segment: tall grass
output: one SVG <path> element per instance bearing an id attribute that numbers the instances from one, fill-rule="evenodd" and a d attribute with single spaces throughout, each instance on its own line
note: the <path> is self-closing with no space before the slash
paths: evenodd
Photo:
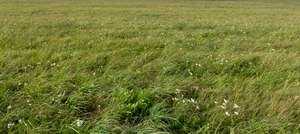
<path id="1" fill-rule="evenodd" d="M 0 0 L 0 133 L 139 133 L 279 133 L 299 133 L 299 105 L 300 73 L 300 29 L 299 22 L 300 10 L 298 1 L 192 1 L 171 0 L 141 1 L 116 1 L 99 0 L 87 1 L 40 1 L 34 0 L 26 1 L 16 0 L 10 1 Z"/>

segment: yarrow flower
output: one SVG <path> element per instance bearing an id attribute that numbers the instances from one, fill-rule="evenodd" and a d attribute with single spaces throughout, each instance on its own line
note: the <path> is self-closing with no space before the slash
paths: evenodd
<path id="1" fill-rule="evenodd" d="M 226 117 L 227 116 L 230 116 L 230 113 L 229 112 L 225 112 Z"/>
<path id="2" fill-rule="evenodd" d="M 239 112 L 234 112 L 235 115 L 239 115 Z"/>

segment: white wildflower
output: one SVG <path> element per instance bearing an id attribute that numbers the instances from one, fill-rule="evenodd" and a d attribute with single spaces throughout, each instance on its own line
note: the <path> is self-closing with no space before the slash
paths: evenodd
<path id="1" fill-rule="evenodd" d="M 226 106 L 221 105 L 222 110 L 223 109 L 226 109 Z"/>
<path id="2" fill-rule="evenodd" d="M 175 97 L 174 100 L 176 101 L 180 100 L 179 99 Z"/>
<path id="3" fill-rule="evenodd" d="M 199 110 L 199 106 L 195 106 L 197 107 L 195 108 Z"/>
<path id="4" fill-rule="evenodd" d="M 7 129 L 8 128 L 9 129 L 16 124 L 12 123 L 8 123 Z"/>
<path id="5" fill-rule="evenodd" d="M 239 115 L 239 112 L 234 112 L 235 115 Z"/>
<path id="6" fill-rule="evenodd" d="M 27 99 L 27 103 L 29 103 L 31 101 Z"/>
<path id="7" fill-rule="evenodd" d="M 234 108 L 238 109 L 239 107 L 240 109 L 240 106 L 236 104 L 234 104 Z"/>
<path id="8" fill-rule="evenodd" d="M 195 103 L 196 103 L 194 99 L 192 98 L 191 97 L 190 102 Z"/>
<path id="9" fill-rule="evenodd" d="M 228 102 L 228 100 L 224 99 L 224 103 L 227 104 Z"/>
<path id="10" fill-rule="evenodd" d="M 60 97 L 64 96 L 66 92 L 65 91 L 64 89 L 63 93 L 62 93 L 57 96 Z"/>
<path id="11" fill-rule="evenodd" d="M 76 124 L 79 128 L 80 127 L 83 125 L 83 120 L 79 119 L 77 121 L 76 119 Z"/>
<path id="12" fill-rule="evenodd" d="M 52 63 L 51 66 L 56 66 L 56 63 Z"/>
<path id="13" fill-rule="evenodd" d="M 183 103 L 185 103 L 185 100 L 183 100 Z"/>
<path id="14" fill-rule="evenodd" d="M 225 112 L 226 117 L 227 116 L 230 116 L 230 113 L 229 112 Z"/>
<path id="15" fill-rule="evenodd" d="M 218 102 L 216 101 L 213 102 L 216 104 L 218 104 Z"/>
<path id="16" fill-rule="evenodd" d="M 10 104 L 7 108 L 8 110 L 12 108 L 12 106 Z"/>
<path id="17" fill-rule="evenodd" d="M 176 89 L 176 93 L 180 93 L 180 89 Z"/>
<path id="18" fill-rule="evenodd" d="M 22 123 L 22 120 L 20 119 L 19 118 L 18 123 Z"/>

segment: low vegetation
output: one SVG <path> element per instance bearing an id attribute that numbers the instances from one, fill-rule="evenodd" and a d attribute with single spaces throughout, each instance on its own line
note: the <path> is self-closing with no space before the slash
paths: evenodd
<path id="1" fill-rule="evenodd" d="M 0 0 L 0 133 L 90 133 L 95 134 L 124 133 L 128 134 L 169 133 L 265 133 L 300 133 L 300 104 L 298 98 L 300 94 L 300 0 L 269 0 L 253 1 L 249 0 L 221 1 L 179 0 L 41 0 Z"/>

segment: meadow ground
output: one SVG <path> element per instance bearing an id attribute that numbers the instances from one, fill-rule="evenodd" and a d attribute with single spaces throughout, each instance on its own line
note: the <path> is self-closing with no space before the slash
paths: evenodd
<path id="1" fill-rule="evenodd" d="M 0 133 L 39 133 L 43 134 L 82 133 L 126 133 L 130 134 L 169 133 L 300 133 L 300 104 L 297 97 L 300 93 L 300 0 L 263 0 L 217 1 L 183 0 L 0 0 Z"/>

